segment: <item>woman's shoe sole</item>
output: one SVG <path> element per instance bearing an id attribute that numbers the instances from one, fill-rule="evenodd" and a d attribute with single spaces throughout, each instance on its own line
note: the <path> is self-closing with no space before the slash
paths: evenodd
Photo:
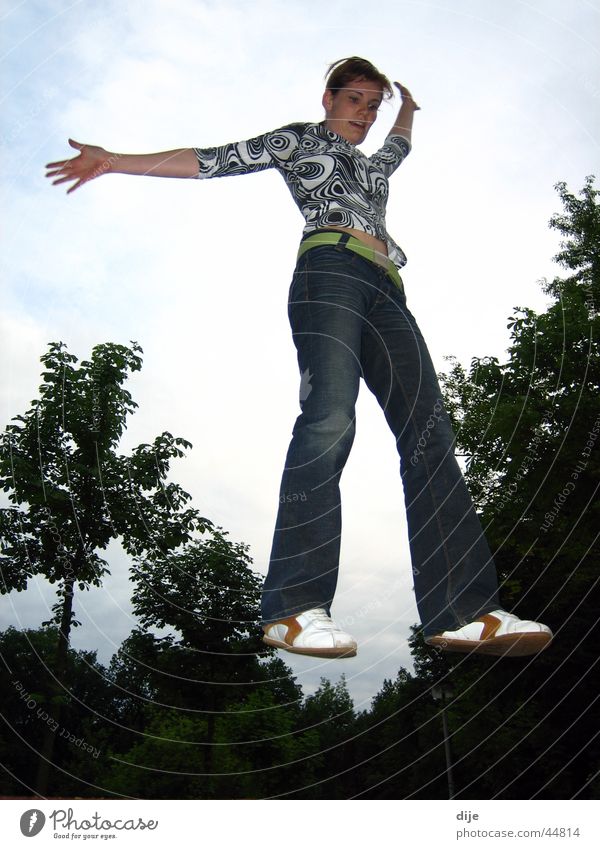
<path id="1" fill-rule="evenodd" d="M 497 656 L 526 656 L 535 654 L 546 648 L 552 640 L 552 634 L 540 632 L 509 634 L 478 641 L 454 639 L 437 636 L 425 639 L 426 644 L 448 651 L 467 653 L 473 652 Z"/>
<path id="2" fill-rule="evenodd" d="M 287 651 L 291 653 L 299 654 L 313 657 L 329 659 L 334 658 L 352 657 L 356 656 L 357 652 L 356 648 L 349 648 L 345 649 L 337 648 L 314 648 L 294 647 L 282 641 L 276 640 L 267 636 L 263 636 L 263 642 L 267 645 Z"/>

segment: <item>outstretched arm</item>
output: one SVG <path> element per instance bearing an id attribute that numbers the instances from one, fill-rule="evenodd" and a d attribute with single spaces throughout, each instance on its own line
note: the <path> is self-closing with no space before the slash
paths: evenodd
<path id="1" fill-rule="evenodd" d="M 390 131 L 390 134 L 398 134 L 411 141 L 411 135 L 414 112 L 420 109 L 407 88 L 398 82 L 393 83 L 398 89 L 402 98 L 402 103 L 393 127 Z"/>
<path id="2" fill-rule="evenodd" d="M 90 180 L 107 173 L 117 173 L 186 178 L 198 176 L 198 159 L 193 149 L 186 148 L 147 154 L 123 154 L 110 152 L 101 147 L 81 144 L 70 138 L 68 144 L 80 151 L 79 155 L 71 159 L 53 162 L 47 165 L 47 177 L 57 177 L 53 181 L 53 185 L 75 180 L 74 184 L 67 190 L 68 194 Z"/>

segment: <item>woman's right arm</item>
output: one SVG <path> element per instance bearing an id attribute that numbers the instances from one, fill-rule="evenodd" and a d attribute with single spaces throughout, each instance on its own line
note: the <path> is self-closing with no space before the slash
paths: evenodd
<path id="1" fill-rule="evenodd" d="M 186 178 L 197 177 L 199 169 L 198 158 L 193 149 L 186 148 L 147 154 L 126 154 L 114 153 L 97 146 L 81 144 L 70 138 L 68 144 L 80 151 L 79 155 L 71 159 L 53 162 L 47 165 L 47 177 L 57 177 L 53 181 L 53 185 L 75 180 L 74 184 L 67 190 L 68 194 L 90 180 L 107 173 L 115 173 Z"/>

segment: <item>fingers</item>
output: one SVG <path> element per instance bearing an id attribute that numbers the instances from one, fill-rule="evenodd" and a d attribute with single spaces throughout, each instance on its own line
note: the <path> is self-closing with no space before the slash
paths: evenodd
<path id="1" fill-rule="evenodd" d="M 73 175 L 67 175 L 59 179 L 53 180 L 52 185 L 57 185 L 77 178 Z"/>
<path id="2" fill-rule="evenodd" d="M 54 177 L 62 175 L 66 173 L 62 170 L 53 170 L 55 171 L 50 171 L 45 174 L 46 178 L 54 178 Z"/>
<path id="3" fill-rule="evenodd" d="M 80 163 L 82 163 L 81 153 L 85 145 L 70 138 L 68 140 L 70 146 L 80 151 L 80 155 L 73 158 L 51 162 L 46 164 L 47 172 L 45 176 L 51 178 L 58 178 L 52 180 L 52 185 L 59 185 L 71 181 L 77 181 L 67 191 L 67 195 L 78 188 L 89 179 L 89 176 L 81 176 L 81 170 Z"/>
<path id="4" fill-rule="evenodd" d="M 394 84 L 398 89 L 403 100 L 412 100 L 415 111 L 420 110 L 420 106 L 418 106 L 410 92 L 407 88 L 400 83 L 394 80 Z"/>
<path id="5" fill-rule="evenodd" d="M 67 161 L 63 167 L 58 169 L 49 171 L 45 176 L 51 178 L 58 177 L 52 180 L 52 185 L 58 185 L 76 180 L 77 181 L 74 186 L 69 189 L 67 193 L 68 193 L 79 186 L 88 179 L 80 174 L 71 172 L 69 168 L 69 162 Z"/>
<path id="6" fill-rule="evenodd" d="M 67 195 L 68 194 L 72 192 L 84 183 L 87 181 L 83 178 L 82 178 L 78 180 L 79 181 L 66 191 Z"/>
<path id="7" fill-rule="evenodd" d="M 53 184 L 56 184 L 57 182 L 61 182 L 66 179 L 75 179 L 77 175 L 70 170 L 66 165 L 65 167 L 48 171 L 45 176 L 48 178 L 53 178 L 57 177 L 63 179 L 57 180 L 53 180 Z"/>

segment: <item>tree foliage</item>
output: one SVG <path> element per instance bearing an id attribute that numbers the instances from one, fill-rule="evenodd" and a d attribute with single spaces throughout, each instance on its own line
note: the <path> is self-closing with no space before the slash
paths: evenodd
<path id="1" fill-rule="evenodd" d="M 52 621 L 59 627 L 55 656 L 48 668 L 45 686 L 54 692 L 53 721 L 60 721 L 61 690 L 69 689 L 65 676 L 71 626 L 78 625 L 73 609 L 74 591 L 100 586 L 109 566 L 100 554 L 112 539 L 119 539 L 128 555 L 139 558 L 151 553 L 167 552 L 187 542 L 194 531 L 203 531 L 212 524 L 187 504 L 191 498 L 180 486 L 166 480 L 171 460 L 191 444 L 164 431 L 150 444 L 139 445 L 127 456 L 116 453 L 128 416 L 138 407 L 123 384 L 129 374 L 141 368 L 140 348 L 134 341 L 131 348 L 108 343 L 94 347 L 91 358 L 80 363 L 62 342 L 51 344 L 41 359 L 44 367 L 40 396 L 25 414 L 15 416 L 3 432 L 0 456 L 0 483 L 12 506 L 0 508 L 0 535 L 2 540 L 0 592 L 25 591 L 30 578 L 39 573 L 58 588 Z M 55 738 L 47 728 L 40 760 L 39 788 L 44 791 Z"/>
<path id="2" fill-rule="evenodd" d="M 505 363 L 495 358 L 475 358 L 468 370 L 456 363 L 443 380 L 461 449 L 469 458 L 466 477 L 476 500 L 502 579 L 501 593 L 505 606 L 525 617 L 547 622 L 556 634 L 553 645 L 534 660 L 495 665 L 491 675 L 488 662 L 476 661 L 451 673 L 464 693 L 478 674 L 477 698 L 482 704 L 481 713 L 473 710 L 474 693 L 466 699 L 473 715 L 459 735 L 466 752 L 489 752 L 492 764 L 481 784 L 490 793 L 507 761 L 498 755 L 502 747 L 525 766 L 500 792 L 511 798 L 523 798 L 535 792 L 552 795 L 579 775 L 586 780 L 595 773 L 599 757 L 597 713 L 588 708 L 597 701 L 597 646 L 600 635 L 597 613 L 600 602 L 600 404 L 600 208 L 591 176 L 577 198 L 561 182 L 557 186 L 565 211 L 552 217 L 549 225 L 565 236 L 554 259 L 569 273 L 543 284 L 551 303 L 543 313 L 518 307 L 509 322 L 511 342 Z M 490 718 L 499 730 L 490 736 Z M 463 791 L 475 795 L 473 784 Z"/>

